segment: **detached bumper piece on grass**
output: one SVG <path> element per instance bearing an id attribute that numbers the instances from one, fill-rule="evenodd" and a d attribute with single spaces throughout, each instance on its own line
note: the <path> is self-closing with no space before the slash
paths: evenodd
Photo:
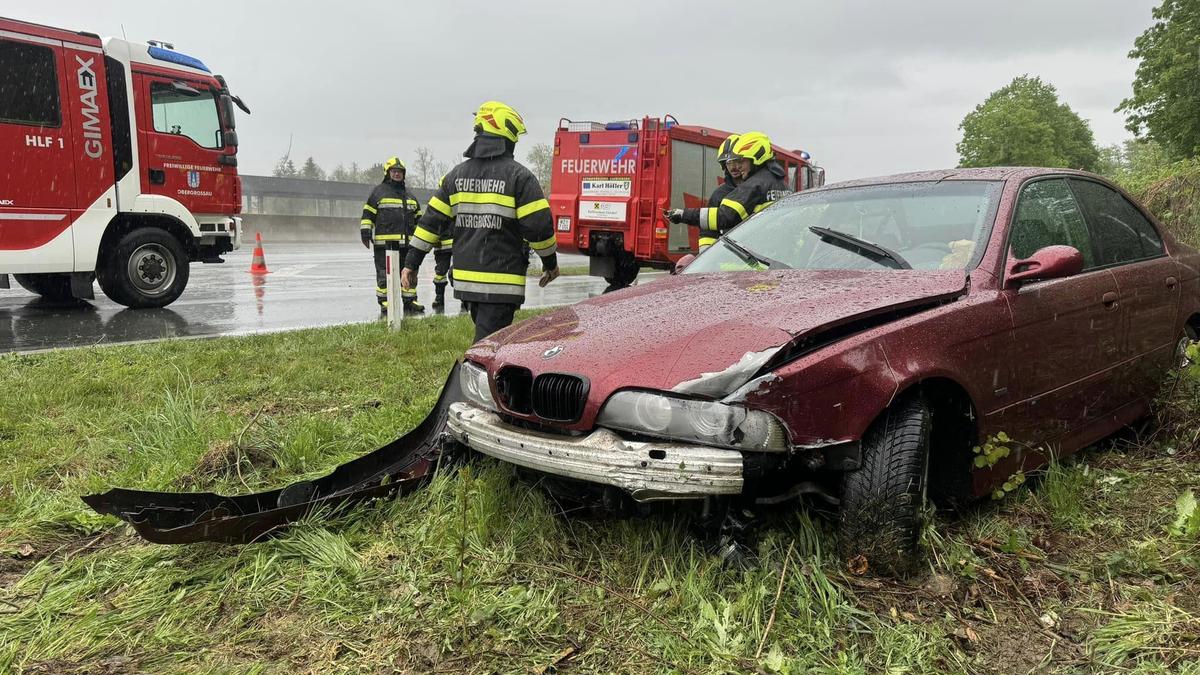
<path id="1" fill-rule="evenodd" d="M 102 494 L 82 496 L 83 501 L 99 513 L 113 515 L 130 523 L 142 538 L 155 543 L 179 544 L 209 541 L 235 544 L 248 543 L 273 535 L 285 526 L 319 510 L 336 510 L 364 500 L 406 495 L 422 487 L 430 480 L 442 454 L 449 408 L 452 403 L 463 400 L 459 380 L 459 366 L 455 364 L 444 386 L 434 409 L 415 429 L 385 446 L 340 466 L 324 477 L 293 483 L 281 489 L 231 497 L 208 493 L 178 493 L 141 491 L 116 488 Z"/>

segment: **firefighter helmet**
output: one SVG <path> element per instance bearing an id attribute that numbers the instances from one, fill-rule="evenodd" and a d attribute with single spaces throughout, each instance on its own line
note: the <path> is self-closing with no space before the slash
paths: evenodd
<path id="1" fill-rule="evenodd" d="M 768 136 L 760 132 L 750 132 L 743 135 L 732 145 L 731 156 L 727 159 L 738 158 L 750 159 L 754 166 L 759 166 L 774 158 L 771 142 Z"/>
<path id="2" fill-rule="evenodd" d="M 405 165 L 398 157 L 394 156 L 386 160 L 383 165 L 383 169 L 385 176 L 387 175 L 392 168 L 398 168 L 406 171 Z"/>
<path id="3" fill-rule="evenodd" d="M 511 107 L 501 102 L 495 101 L 487 101 L 480 106 L 475 116 L 474 129 L 478 132 L 482 132 L 503 137 L 515 143 L 519 136 L 526 133 L 526 127 L 520 115 Z"/>
<path id="4" fill-rule="evenodd" d="M 726 161 L 732 158 L 733 145 L 739 140 L 740 136 L 739 134 L 734 133 L 722 142 L 718 149 L 717 154 L 718 162 L 722 165 L 724 165 Z"/>

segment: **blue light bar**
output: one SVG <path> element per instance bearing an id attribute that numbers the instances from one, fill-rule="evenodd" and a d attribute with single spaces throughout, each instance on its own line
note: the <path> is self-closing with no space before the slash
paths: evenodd
<path id="1" fill-rule="evenodd" d="M 202 62 L 199 59 L 174 51 L 155 46 L 149 46 L 148 51 L 150 56 L 155 59 L 189 67 L 211 73 L 210 69 Z"/>
<path id="2" fill-rule="evenodd" d="M 625 121 L 619 122 L 610 122 L 605 125 L 605 130 L 628 130 L 631 128 L 629 123 Z"/>

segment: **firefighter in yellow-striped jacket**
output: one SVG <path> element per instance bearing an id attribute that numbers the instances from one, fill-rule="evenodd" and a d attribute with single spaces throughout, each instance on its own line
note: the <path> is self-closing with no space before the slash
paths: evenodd
<path id="1" fill-rule="evenodd" d="M 710 202 L 707 208 L 674 209 L 666 214 L 671 223 L 685 223 L 700 228 L 699 247 L 701 251 L 716 243 L 717 239 L 749 217 L 768 207 L 778 198 L 787 193 L 785 182 L 786 170 L 775 160 L 770 138 L 761 132 L 752 132 L 732 137 L 721 145 L 718 159 L 737 186 L 720 197 L 719 205 Z"/>
<path id="2" fill-rule="evenodd" d="M 384 179 L 372 192 L 363 208 L 360 233 L 364 246 L 373 247 L 376 278 L 376 298 L 382 311 L 387 311 L 387 299 L 386 250 L 389 246 L 399 248 L 403 260 L 416 223 L 421 214 L 420 204 L 405 186 L 406 165 L 397 157 L 391 157 L 384 164 Z M 447 271 L 451 261 L 451 241 L 440 242 L 436 253 L 434 310 L 443 307 Z M 404 312 L 419 313 L 425 310 L 418 302 L 415 288 L 401 291 Z"/>
<path id="3" fill-rule="evenodd" d="M 454 248 L 454 265 L 451 274 L 455 297 L 466 303 L 475 326 L 476 341 L 510 324 L 516 310 L 524 301 L 528 259 L 524 253 L 526 242 L 541 257 L 543 272 L 539 283 L 542 287 L 559 276 L 554 229 L 548 203 L 535 176 L 513 158 L 517 138 L 527 131 L 519 113 L 503 103 L 491 101 L 482 104 L 475 115 L 475 140 L 463 155 L 469 158 L 444 175 L 414 233 L 402 277 L 403 288 L 415 288 L 416 272 L 426 254 L 442 241 L 452 239 Z"/>

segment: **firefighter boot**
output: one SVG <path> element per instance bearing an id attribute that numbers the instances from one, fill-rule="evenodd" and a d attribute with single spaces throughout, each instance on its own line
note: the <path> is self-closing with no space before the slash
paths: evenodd
<path id="1" fill-rule="evenodd" d="M 445 307 L 445 299 L 446 283 L 437 283 L 435 280 L 435 298 L 432 304 L 432 307 L 434 311 L 439 313 L 444 311 Z"/>
<path id="2" fill-rule="evenodd" d="M 403 310 L 404 314 L 421 314 L 425 312 L 425 307 L 417 302 L 415 299 L 405 298 L 403 304 Z"/>

